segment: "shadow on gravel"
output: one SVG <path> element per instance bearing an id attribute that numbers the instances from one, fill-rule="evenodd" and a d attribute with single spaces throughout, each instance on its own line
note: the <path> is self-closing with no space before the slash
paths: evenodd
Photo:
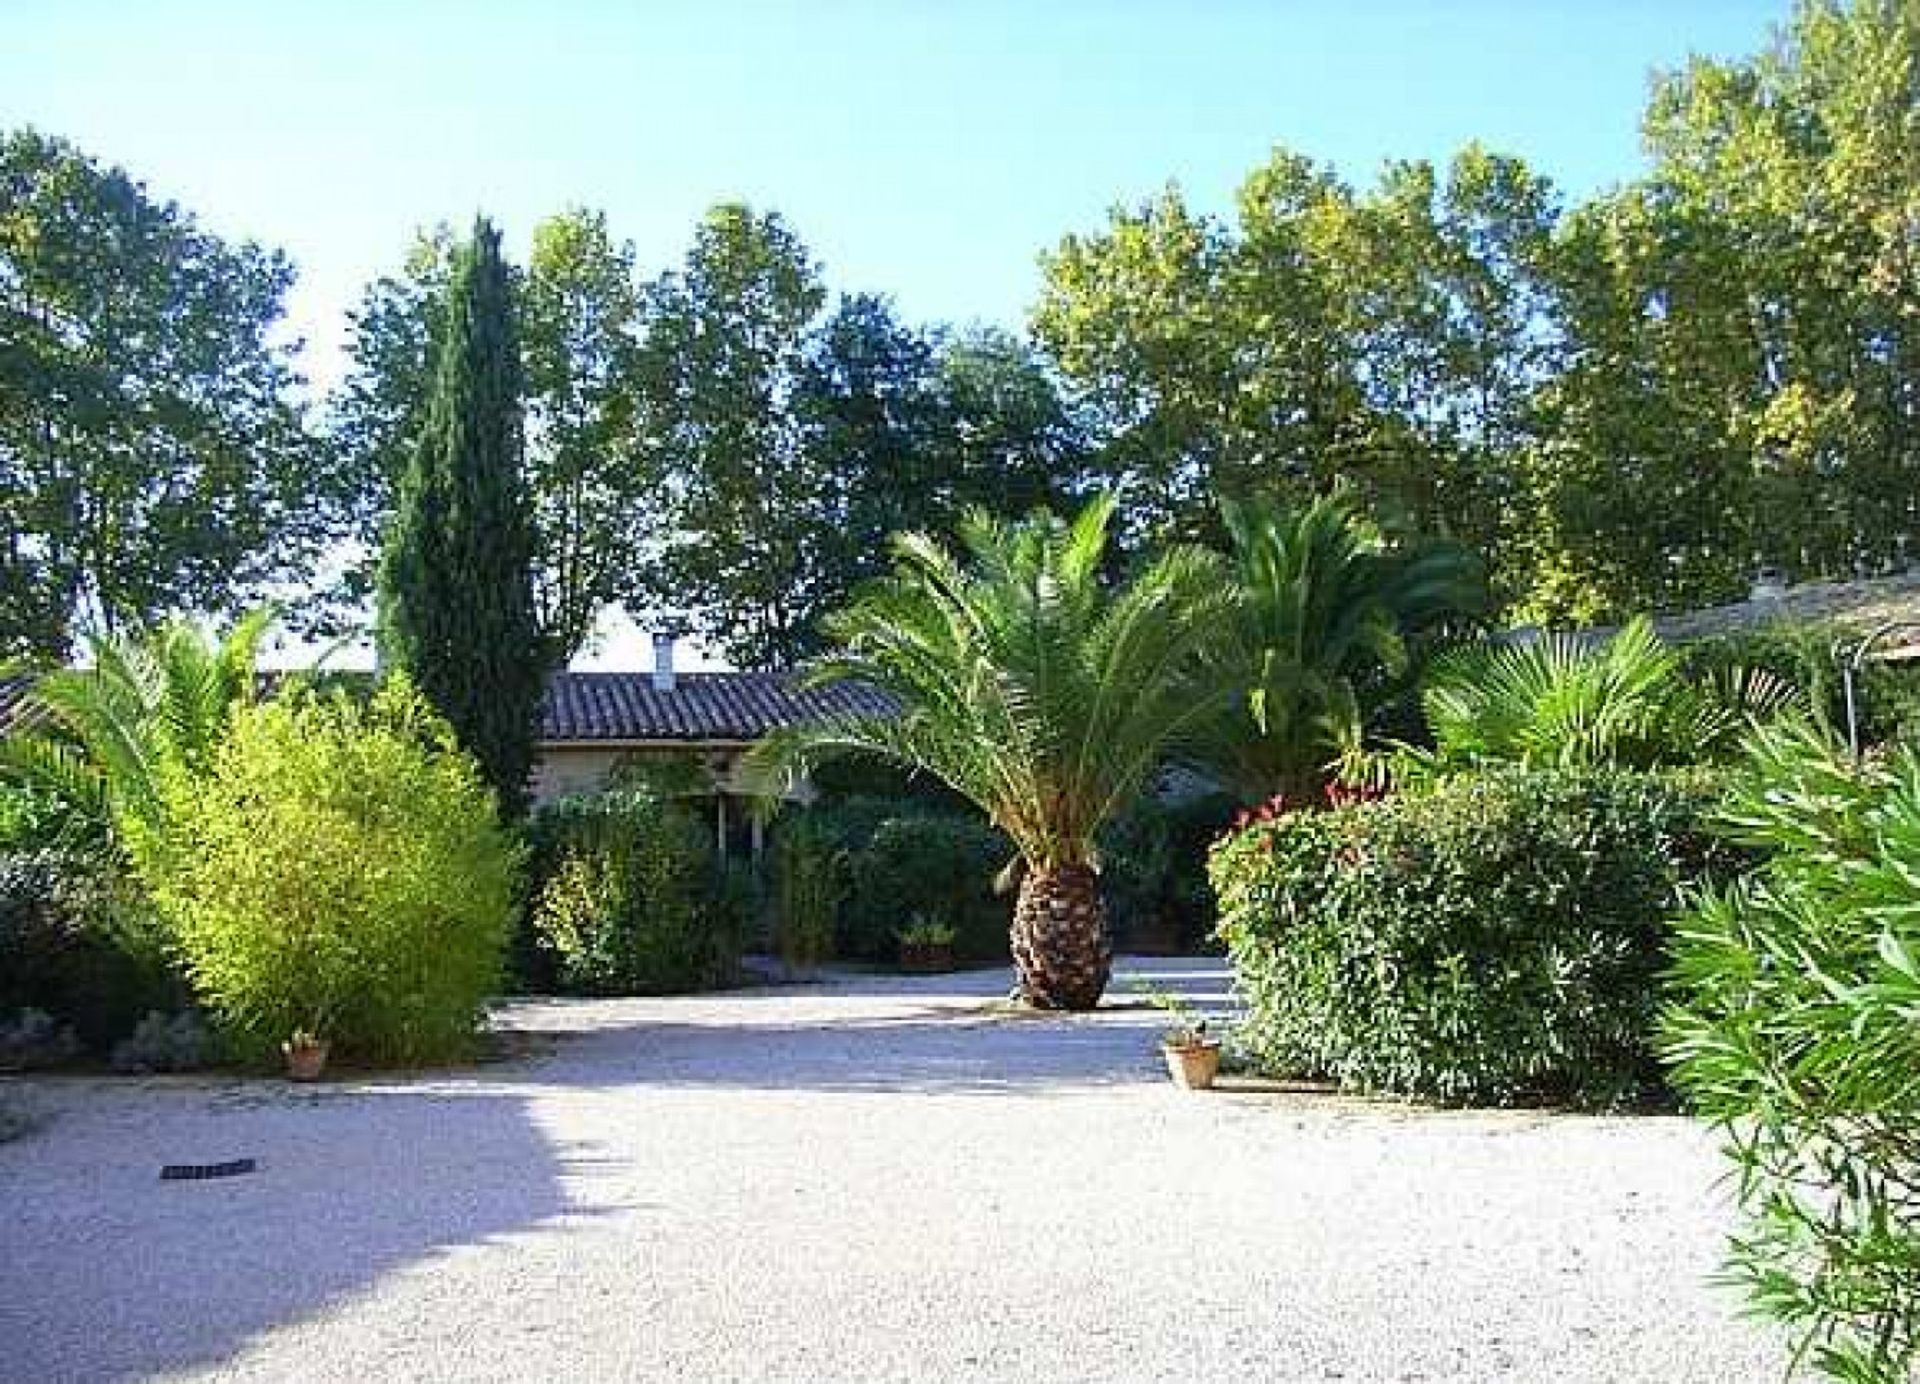
<path id="1" fill-rule="evenodd" d="M 0 1152 L 0 1378 L 29 1380 L 132 1378 L 217 1365 L 261 1332 L 299 1320 L 443 1251 L 511 1235 L 569 1212 L 560 1179 L 568 1163 L 531 1123 L 523 1099 L 488 1092 L 304 1093 L 260 1083 L 259 1099 L 208 1099 L 180 1088 L 108 1091 L 61 1114 L 41 1132 Z M 256 1157 L 258 1172 L 215 1182 L 161 1182 L 161 1163 Z"/>
<path id="2" fill-rule="evenodd" d="M 832 984 L 783 990 L 809 1011 L 794 1018 L 764 1018 L 756 1004 L 735 1005 L 736 994 L 647 1001 L 610 1022 L 603 1007 L 580 1006 L 594 1021 L 572 1029 L 566 1024 L 567 1002 L 549 1002 L 541 1032 L 564 1041 L 565 1061 L 529 1070 L 526 1081 L 588 1087 L 672 1087 L 903 1094 L 1044 1095 L 1048 1089 L 1166 1082 L 1156 1041 L 1168 1018 L 1127 985 L 1133 968 L 1119 968 L 1106 1002 L 1093 1014 L 1067 1015 L 1004 1007 L 1006 972 L 969 974 L 967 991 L 953 991 L 951 979 L 837 974 Z M 1235 1012 L 1229 973 L 1219 964 L 1187 963 L 1158 965 L 1147 977 L 1158 988 L 1178 993 L 1200 1014 L 1220 1023 Z"/>

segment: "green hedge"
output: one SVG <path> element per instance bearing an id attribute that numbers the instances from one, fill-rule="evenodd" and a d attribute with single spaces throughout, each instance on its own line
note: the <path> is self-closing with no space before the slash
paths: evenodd
<path id="1" fill-rule="evenodd" d="M 536 987 L 593 995 L 681 993 L 719 987 L 736 981 L 745 931 L 754 907 L 747 885 L 719 863 L 709 828 L 687 804 L 646 791 L 614 791 L 557 800 L 542 806 L 531 823 L 537 881 L 531 913 L 534 954 L 527 968 Z"/>
<path id="2" fill-rule="evenodd" d="M 898 956 L 897 934 L 918 916 L 956 929 L 956 954 L 971 960 L 1001 960 L 1008 955 L 1009 904 L 993 891 L 993 879 L 1012 856 L 1006 838 L 980 818 L 920 798 L 858 796 L 805 810 L 810 824 L 845 854 L 846 891 L 838 913 L 836 951 L 845 958 L 891 962 Z"/>
<path id="3" fill-rule="evenodd" d="M 114 878 L 105 865 L 86 856 L 54 851 L 0 852 L 0 1017 L 35 1008 L 70 1028 L 87 1049 L 103 1057 L 132 1032 L 148 1010 L 180 1008 L 187 1000 L 185 984 L 166 963 L 152 907 L 133 886 Z"/>
<path id="4" fill-rule="evenodd" d="M 1237 831 L 1215 848 L 1210 867 L 1226 939 L 1251 1011 L 1241 1036 L 1255 1065 L 1272 1073 L 1328 1078 L 1354 1090 L 1402 1093 L 1451 1103 L 1555 1103 L 1601 1107 L 1648 1098 L 1662 1090 L 1652 1043 L 1672 915 L 1684 884 L 1716 874 L 1734 859 L 1703 827 L 1713 794 L 1705 781 L 1622 774 L 1564 774 L 1507 770 L 1443 781 L 1428 793 L 1332 810 L 1290 814 Z"/>

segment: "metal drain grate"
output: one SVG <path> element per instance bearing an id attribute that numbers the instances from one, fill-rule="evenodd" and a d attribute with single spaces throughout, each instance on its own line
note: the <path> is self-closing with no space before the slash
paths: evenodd
<path id="1" fill-rule="evenodd" d="M 256 1160 L 251 1157 L 224 1162 L 201 1164 L 171 1164 L 163 1166 L 160 1173 L 161 1180 L 174 1181 L 188 1181 L 209 1180 L 243 1175 L 256 1171 Z"/>

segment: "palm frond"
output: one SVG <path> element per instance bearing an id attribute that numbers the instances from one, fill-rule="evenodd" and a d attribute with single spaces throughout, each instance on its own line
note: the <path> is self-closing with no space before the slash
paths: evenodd
<path id="1" fill-rule="evenodd" d="M 814 682 L 856 679 L 889 696 L 898 709 L 892 718 L 840 718 L 771 736 L 749 758 L 749 774 L 764 788 L 787 782 L 827 756 L 874 755 L 927 771 L 979 805 L 1035 867 L 1092 862 L 1097 829 L 1142 785 L 1207 704 L 1194 694 L 1191 670 L 1226 609 L 1203 555 L 1176 550 L 1123 584 L 1104 581 L 1113 503 L 1102 497 L 1066 522 L 1043 513 L 1012 524 L 974 511 L 959 523 L 957 552 L 923 534 L 898 537 L 892 574 L 866 586 L 825 625 L 838 646 L 809 675 Z"/>
<path id="2" fill-rule="evenodd" d="M 1225 575 L 1238 594 L 1221 650 L 1208 675 L 1238 693 L 1218 715 L 1196 758 L 1248 801 L 1281 792 L 1312 795 L 1360 740 L 1375 708 L 1412 669 L 1411 636 L 1480 614 L 1486 603 L 1484 573 L 1469 551 L 1453 543 L 1395 544 L 1364 514 L 1350 494 L 1337 492 L 1293 508 L 1269 496 L 1222 500 L 1220 509 L 1233 554 Z"/>

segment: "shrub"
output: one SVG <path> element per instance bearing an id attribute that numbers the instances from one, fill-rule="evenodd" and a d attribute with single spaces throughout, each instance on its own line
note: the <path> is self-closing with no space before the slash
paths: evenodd
<path id="1" fill-rule="evenodd" d="M 838 911 L 847 893 L 847 858 L 816 824 L 800 819 L 780 829 L 774 846 L 774 873 L 777 902 L 776 939 L 782 960 L 790 974 L 811 971 L 831 957 Z"/>
<path id="2" fill-rule="evenodd" d="M 243 1056 L 266 1057 L 294 1030 L 310 1030 L 330 1040 L 336 1052 L 369 1061 L 420 1062 L 465 1052 L 500 977 L 502 953 L 514 905 L 519 850 L 497 821 L 492 798 L 446 728 L 404 684 L 389 683 L 367 703 L 303 692 L 239 712 L 204 776 L 172 776 L 165 785 L 171 823 L 161 895 L 198 996 Z"/>
<path id="3" fill-rule="evenodd" d="M 143 1018 L 129 1036 L 114 1046 L 109 1063 L 115 1071 L 127 1073 L 178 1072 L 196 1070 L 210 1065 L 218 1059 L 218 1039 L 198 1014 L 188 1010 L 171 1016 L 153 1010 Z"/>
<path id="4" fill-rule="evenodd" d="M 942 808 L 918 798 L 860 798 L 809 810 L 809 821 L 847 853 L 848 891 L 839 913 L 838 954 L 870 961 L 893 961 L 897 949 L 896 934 L 918 913 L 937 916 L 956 928 L 956 953 L 970 960 L 999 960 L 1008 956 L 1008 905 L 994 893 L 993 882 L 1012 852 L 1006 839 L 976 815 Z"/>
<path id="5" fill-rule="evenodd" d="M 1836 644 L 1849 650 L 1859 642 L 1860 634 L 1828 623 L 1783 623 L 1688 642 L 1679 649 L 1686 671 L 1695 678 L 1724 677 L 1738 669 L 1761 669 L 1801 690 L 1818 719 L 1844 736 L 1846 718 L 1843 682 L 1835 656 Z M 1863 744 L 1891 743 L 1920 733 L 1920 671 L 1911 664 L 1869 660 L 1862 667 L 1855 686 Z"/>
<path id="6" fill-rule="evenodd" d="M 566 991 L 590 994 L 659 994 L 704 989 L 732 982 L 737 972 L 743 929 L 753 907 L 742 882 L 720 867 L 706 826 L 681 803 L 642 790 L 564 799 L 542 806 L 533 823 L 542 880 L 534 912 L 534 935 L 550 957 L 557 986 Z"/>
<path id="7" fill-rule="evenodd" d="M 1759 1308 L 1797 1329 L 1814 1362 L 1835 1379 L 1889 1382 L 1911 1379 L 1920 1361 L 1920 1022 L 1920 753 L 1908 745 L 1880 762 L 1856 767 L 1811 734 L 1774 732 L 1756 737 L 1748 775 L 1731 794 L 1724 821 L 1735 839 L 1771 852 L 1755 876 L 1699 895 L 1679 926 L 1667 1048 L 1679 1087 L 1725 1131 L 1750 1229 L 1734 1244 L 1733 1265 Z"/>
<path id="8" fill-rule="evenodd" d="M 1658 637 L 1644 616 L 1597 642 L 1571 634 L 1548 634 L 1528 642 L 1461 646 L 1434 660 L 1422 697 L 1422 708 L 1435 746 L 1429 751 L 1406 746 L 1384 757 L 1358 753 L 1349 768 L 1368 766 L 1415 779 L 1501 764 L 1565 770 L 1617 769 L 1650 771 L 1721 762 L 1733 756 L 1751 719 L 1775 719 L 1803 708 L 1797 687 L 1762 670 L 1727 668 L 1693 681 L 1684 675 L 1682 655 Z"/>
<path id="9" fill-rule="evenodd" d="M 0 855 L 0 1014 L 22 1009 L 41 1009 L 71 1028 L 85 1049 L 104 1055 L 150 1008 L 175 1006 L 184 999 L 184 989 L 164 957 L 160 929 L 150 904 L 133 884 L 114 875 L 107 864 L 95 856 L 49 851 Z"/>
<path id="10" fill-rule="evenodd" d="M 1168 801 L 1148 794 L 1118 816 L 1101 836 L 1102 880 L 1114 933 L 1136 944 L 1152 940 L 1184 950 L 1207 943 L 1213 936 L 1216 918 L 1213 895 L 1207 884 L 1207 858 L 1212 845 L 1234 814 L 1234 799 L 1223 793 L 1210 792 Z"/>
<path id="11" fill-rule="evenodd" d="M 27 1009 L 9 1016 L 0 1016 L 0 1071 L 22 1071 L 57 1066 L 72 1059 L 78 1053 L 79 1045 L 71 1029 L 43 1010 Z"/>
<path id="12" fill-rule="evenodd" d="M 1660 976 L 1667 962 L 1667 924 L 1682 884 L 1730 861 L 1701 825 L 1710 797 L 1705 784 L 1626 774 L 1564 774 L 1508 770 L 1444 781 L 1431 792 L 1328 810 L 1290 813 L 1237 831 L 1217 848 L 1210 864 L 1226 938 L 1251 1010 L 1242 1034 L 1254 1064 L 1270 1071 L 1332 1078 L 1345 1087 L 1470 1103 L 1558 1102 L 1599 1107 L 1649 1096 L 1660 1088 L 1652 1043 Z"/>
<path id="13" fill-rule="evenodd" d="M 41 786 L 0 781 L 0 852 L 23 853 L 57 849 L 66 844 L 67 812 L 60 800 Z"/>

